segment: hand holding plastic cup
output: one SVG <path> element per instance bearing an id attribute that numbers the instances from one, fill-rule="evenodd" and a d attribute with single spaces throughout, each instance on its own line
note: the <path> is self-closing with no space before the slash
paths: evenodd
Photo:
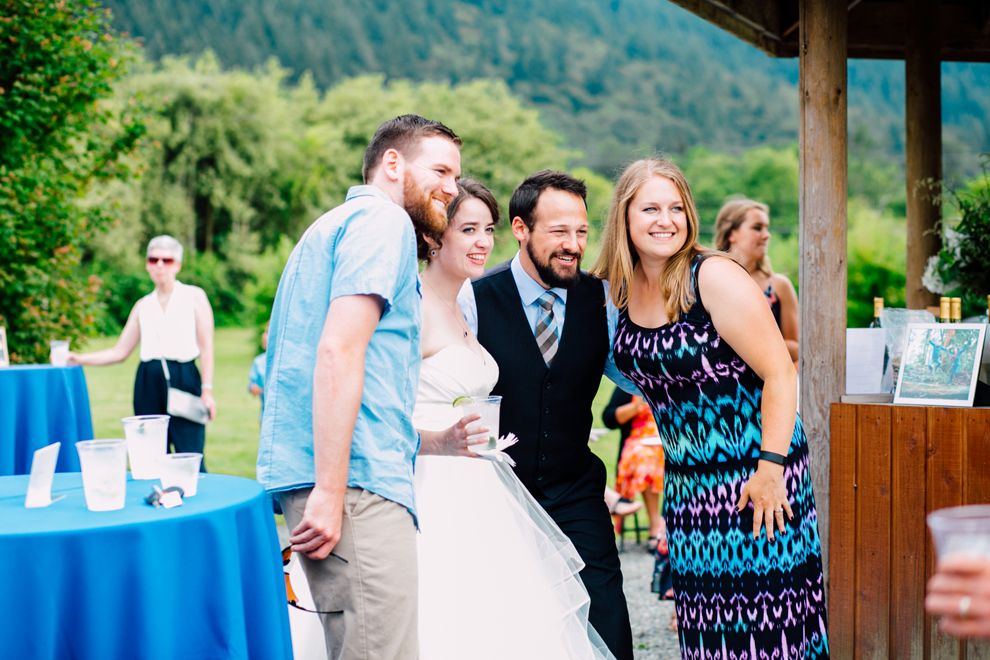
<path id="1" fill-rule="evenodd" d="M 167 453 L 167 434 L 170 417 L 166 415 L 148 415 L 144 416 L 127 417 L 122 419 L 127 446 L 132 478 L 137 479 L 154 479 L 159 478 L 159 460 L 165 457 Z"/>
<path id="2" fill-rule="evenodd" d="M 927 515 L 927 523 L 932 535 L 937 557 L 940 561 L 955 555 L 964 555 L 977 558 L 990 559 L 990 505 L 970 505 L 937 510 Z"/>
<path id="3" fill-rule="evenodd" d="M 456 408 L 462 418 L 474 414 L 480 415 L 480 419 L 475 421 L 467 428 L 487 427 L 488 430 L 476 436 L 480 443 L 468 446 L 469 450 L 476 452 L 490 450 L 496 448 L 499 435 L 499 424 L 501 396 L 487 396 L 485 397 L 471 397 Z"/>
<path id="4" fill-rule="evenodd" d="M 109 511 L 122 509 L 125 503 L 126 491 L 126 481 L 127 453 L 125 440 L 121 439 L 93 440 L 76 442 L 82 471 L 82 477 L 87 507 L 90 511 Z"/>
<path id="5" fill-rule="evenodd" d="M 67 340 L 50 340 L 50 363 L 54 366 L 59 367 L 63 367 L 67 366 L 70 342 Z"/>
<path id="6" fill-rule="evenodd" d="M 198 484 L 200 467 L 203 457 L 202 453 L 182 453 L 168 454 L 164 457 L 158 459 L 160 478 L 163 490 L 173 486 L 179 486 L 183 491 L 183 498 L 193 497 L 196 493 Z"/>

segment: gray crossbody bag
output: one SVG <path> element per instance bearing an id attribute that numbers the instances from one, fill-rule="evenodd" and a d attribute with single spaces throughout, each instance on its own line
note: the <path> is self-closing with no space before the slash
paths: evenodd
<path id="1" fill-rule="evenodd" d="M 170 374 L 165 359 L 160 357 L 167 384 L 167 413 L 173 417 L 179 417 L 200 424 L 206 424 L 209 420 L 209 411 L 200 397 L 185 391 L 170 386 Z"/>
<path id="2" fill-rule="evenodd" d="M 209 420 L 209 411 L 200 397 L 185 391 L 172 387 L 170 383 L 170 375 L 165 358 L 160 358 L 167 385 L 167 414 L 173 417 L 179 417 L 198 424 L 206 424 Z M 159 349 L 163 346 L 158 332 Z"/>

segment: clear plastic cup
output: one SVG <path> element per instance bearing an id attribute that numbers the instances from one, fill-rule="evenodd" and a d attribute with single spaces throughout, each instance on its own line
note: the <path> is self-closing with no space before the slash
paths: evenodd
<path id="1" fill-rule="evenodd" d="M 122 509 L 125 503 L 126 491 L 126 442 L 122 439 L 92 440 L 76 442 L 76 446 L 81 466 L 84 491 L 87 507 L 91 511 L 109 511 Z"/>
<path id="2" fill-rule="evenodd" d="M 123 423 L 132 478 L 141 480 L 159 478 L 159 460 L 165 457 L 167 453 L 167 434 L 170 416 L 166 415 L 147 415 L 143 416 L 128 417 L 121 419 Z"/>
<path id="3" fill-rule="evenodd" d="M 182 487 L 184 499 L 196 495 L 198 485 L 200 465 L 203 457 L 202 453 L 182 453 L 168 454 L 163 458 L 159 458 L 159 469 L 162 489 L 174 486 Z"/>
<path id="4" fill-rule="evenodd" d="M 68 355 L 69 351 L 70 341 L 66 340 L 50 340 L 50 363 L 54 366 L 59 367 L 63 367 L 67 366 Z"/>
<path id="5" fill-rule="evenodd" d="M 937 559 L 941 560 L 953 555 L 964 555 L 981 558 L 990 559 L 990 505 L 970 505 L 937 510 L 927 515 L 927 523 L 932 535 Z"/>
<path id="6" fill-rule="evenodd" d="M 471 423 L 468 428 L 480 426 L 489 428 L 484 434 L 472 437 L 483 441 L 477 444 L 471 445 L 467 448 L 475 452 L 494 449 L 499 435 L 499 425 L 501 396 L 489 396 L 485 397 L 471 397 L 471 403 L 465 403 L 456 408 L 462 419 L 466 416 L 476 414 L 480 415 L 481 419 Z"/>

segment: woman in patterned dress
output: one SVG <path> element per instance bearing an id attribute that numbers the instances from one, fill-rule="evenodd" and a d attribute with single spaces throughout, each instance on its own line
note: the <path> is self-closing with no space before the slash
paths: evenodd
<path id="1" fill-rule="evenodd" d="M 773 271 L 767 251 L 771 235 L 769 229 L 769 207 L 765 204 L 747 199 L 735 199 L 725 203 L 716 217 L 714 247 L 735 257 L 760 287 L 772 312 L 783 337 L 792 361 L 797 368 L 799 333 L 799 315 L 797 294 L 791 281 L 784 275 Z"/>
<path id="2" fill-rule="evenodd" d="M 610 323 L 615 325 L 613 356 L 617 368 L 638 387 L 656 415 L 665 455 L 665 509 L 682 658 L 686 660 L 767 660 L 828 658 L 821 552 L 805 435 L 796 411 L 796 373 L 761 289 L 738 263 L 697 243 L 699 221 L 689 188 L 680 169 L 665 159 L 644 159 L 629 166 L 616 185 L 595 273 L 610 283 Z"/>

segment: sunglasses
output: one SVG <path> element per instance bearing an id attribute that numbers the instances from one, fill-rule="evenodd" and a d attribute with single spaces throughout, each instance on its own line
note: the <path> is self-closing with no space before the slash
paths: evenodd
<path id="1" fill-rule="evenodd" d="M 155 265 L 160 262 L 166 265 L 171 265 L 175 262 L 174 258 L 162 258 L 148 257 L 146 262 L 150 265 Z"/>
<path id="2" fill-rule="evenodd" d="M 302 611 L 320 614 L 326 613 L 328 614 L 332 613 L 339 614 L 339 612 L 327 612 L 308 609 L 298 604 L 298 598 L 295 594 L 290 582 L 290 573 L 284 572 L 286 592 L 288 604 Z M 291 546 L 288 546 L 281 551 L 282 555 L 283 567 L 287 566 L 291 562 L 292 552 Z M 331 553 L 329 557 L 334 557 L 345 563 L 349 563 L 346 560 Z"/>

